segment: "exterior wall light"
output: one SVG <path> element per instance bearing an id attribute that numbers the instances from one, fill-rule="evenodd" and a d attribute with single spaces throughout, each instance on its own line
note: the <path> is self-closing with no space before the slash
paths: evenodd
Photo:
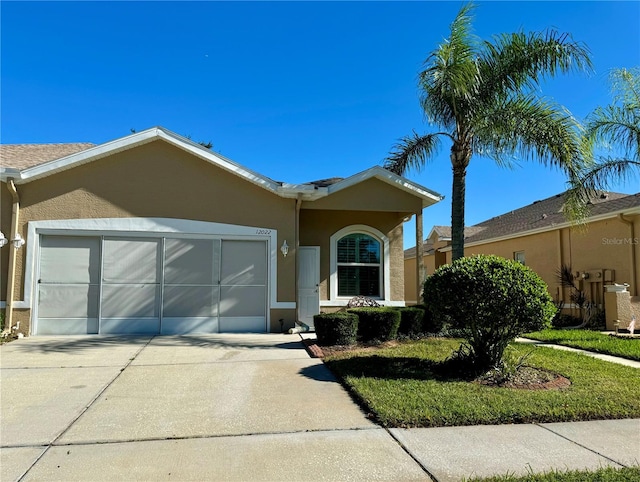
<path id="1" fill-rule="evenodd" d="M 280 249 L 284 257 L 286 257 L 288 253 L 289 249 L 289 247 L 286 240 L 285 239 Z"/>
<path id="2" fill-rule="evenodd" d="M 1 247 L 5 246 L 8 242 L 8 241 L 3 233 L 0 230 L 0 247 Z"/>
<path id="3" fill-rule="evenodd" d="M 14 239 L 11 240 L 13 246 L 16 250 L 23 246 L 25 244 L 25 240 L 21 237 L 21 235 L 17 233 Z"/>

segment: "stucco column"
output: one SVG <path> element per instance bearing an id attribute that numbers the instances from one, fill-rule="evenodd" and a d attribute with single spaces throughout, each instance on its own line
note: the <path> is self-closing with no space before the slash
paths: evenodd
<path id="1" fill-rule="evenodd" d="M 416 213 L 416 280 L 417 284 L 416 289 L 416 300 L 417 304 L 421 304 L 422 298 L 421 300 L 422 291 L 425 279 L 424 259 L 423 224 L 423 217 L 422 210 Z"/>

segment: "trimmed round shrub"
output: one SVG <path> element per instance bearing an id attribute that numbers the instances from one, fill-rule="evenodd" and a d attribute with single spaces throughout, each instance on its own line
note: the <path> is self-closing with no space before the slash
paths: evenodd
<path id="1" fill-rule="evenodd" d="M 397 309 L 400 313 L 400 324 L 398 330 L 398 334 L 406 336 L 417 336 L 425 332 L 424 327 L 425 311 L 424 307 L 403 307 Z"/>
<path id="2" fill-rule="evenodd" d="M 356 314 L 358 318 L 358 338 L 365 343 L 377 341 L 387 341 L 395 339 L 397 336 L 401 316 L 399 311 L 395 309 L 386 307 L 378 308 L 359 308 L 349 309 L 348 312 Z"/>
<path id="3" fill-rule="evenodd" d="M 344 312 L 337 312 L 335 313 L 325 313 L 314 315 L 314 322 L 317 340 L 317 344 L 326 346 L 333 345 L 350 345 L 355 344 L 357 338 L 358 324 L 358 318 L 355 314 Z"/>
<path id="4" fill-rule="evenodd" d="M 459 329 L 466 340 L 464 351 L 467 355 L 469 369 L 479 373 L 502 365 L 502 358 L 507 345 L 518 336 L 528 332 L 540 330 L 548 326 L 556 311 L 546 285 L 535 272 L 520 263 L 495 256 L 479 255 L 458 259 L 450 265 L 442 266 L 426 280 L 424 287 L 424 300 L 434 318 L 440 319 L 455 329 Z"/>

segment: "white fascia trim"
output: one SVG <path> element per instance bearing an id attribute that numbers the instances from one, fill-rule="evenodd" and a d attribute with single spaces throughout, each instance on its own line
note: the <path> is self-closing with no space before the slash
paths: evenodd
<path id="1" fill-rule="evenodd" d="M 9 179 L 20 179 L 21 174 L 19 169 L 11 168 L 0 167 L 0 181 L 6 182 Z"/>
<path id="2" fill-rule="evenodd" d="M 383 299 L 375 301 L 380 303 L 389 302 L 390 292 L 390 246 L 389 239 L 380 231 L 370 226 L 358 224 L 356 225 L 349 225 L 333 234 L 330 238 L 330 277 L 329 281 L 330 285 L 330 298 L 327 302 L 333 304 L 330 306 L 345 306 L 352 297 L 338 297 L 337 256 L 337 241 L 347 234 L 356 233 L 363 233 L 368 234 L 382 242 L 383 248 L 383 257 L 382 261 L 383 267 Z"/>
<path id="3" fill-rule="evenodd" d="M 465 247 L 479 246 L 485 244 L 518 238 L 566 228 L 575 226 L 570 222 L 565 222 L 545 227 L 498 237 L 496 237 L 480 241 L 468 243 L 465 242 Z M 620 214 L 627 215 L 640 215 L 640 207 L 629 210 L 622 210 L 599 215 L 591 217 L 586 220 L 586 224 L 608 219 L 615 218 Z M 452 251 L 451 245 L 437 249 L 441 252 L 447 252 Z"/>
<path id="4" fill-rule="evenodd" d="M 150 129 L 111 141 L 56 160 L 50 161 L 21 171 L 20 180 L 15 183 L 22 184 L 93 161 L 130 148 L 148 143 L 157 138 L 156 129 Z"/>
<path id="5" fill-rule="evenodd" d="M 293 184 L 283 183 L 278 189 L 278 194 L 286 198 L 297 198 L 299 194 L 302 195 L 302 199 L 306 201 L 312 201 L 324 197 L 328 195 L 328 189 L 325 187 L 318 187 L 308 184 Z"/>
<path id="6" fill-rule="evenodd" d="M 280 184 L 268 178 L 246 168 L 190 140 L 161 127 L 156 127 L 105 143 L 51 162 L 23 170 L 17 183 L 22 184 L 58 172 L 68 169 L 135 147 L 151 142 L 157 139 L 162 139 L 171 144 L 227 171 L 237 175 L 269 191 L 277 193 Z"/>
<path id="7" fill-rule="evenodd" d="M 421 197 L 423 208 L 434 204 L 444 199 L 443 196 L 425 187 L 412 182 L 405 178 L 397 175 L 379 166 L 374 166 L 328 187 L 328 195 L 352 186 L 371 178 L 376 178 L 402 190 Z"/>
<path id="8" fill-rule="evenodd" d="M 253 239 L 266 241 L 269 252 L 269 275 L 270 309 L 295 309 L 296 302 L 277 302 L 277 267 L 279 248 L 277 241 L 277 229 L 234 225 L 229 224 L 166 218 L 97 218 L 95 219 L 82 219 L 34 221 L 28 223 L 24 287 L 24 300 L 14 302 L 14 308 L 29 309 L 33 307 L 38 260 L 40 234 L 77 235 L 94 235 L 98 236 L 113 235 L 156 236 L 170 234 L 186 237 L 195 235 L 218 236 L 233 239 Z"/>

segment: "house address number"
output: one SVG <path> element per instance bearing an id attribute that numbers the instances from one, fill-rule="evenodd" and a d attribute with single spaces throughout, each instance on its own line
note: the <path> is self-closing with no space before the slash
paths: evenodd
<path id="1" fill-rule="evenodd" d="M 256 232 L 257 235 L 269 235 L 271 234 L 271 230 L 267 229 L 257 229 Z"/>

